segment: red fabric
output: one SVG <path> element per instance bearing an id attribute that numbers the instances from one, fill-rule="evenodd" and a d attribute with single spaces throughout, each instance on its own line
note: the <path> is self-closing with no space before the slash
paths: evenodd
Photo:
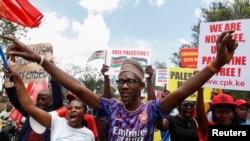
<path id="1" fill-rule="evenodd" d="M 9 117 L 10 118 L 15 121 L 16 121 L 16 128 L 18 128 L 21 124 L 22 118 L 23 116 L 22 115 L 17 109 L 13 108 L 14 109 L 10 112 Z"/>
<path id="2" fill-rule="evenodd" d="M 76 95 L 72 94 L 67 94 L 66 97 L 67 100 L 70 101 L 74 99 L 79 99 Z"/>
<path id="3" fill-rule="evenodd" d="M 226 105 L 224 104 L 231 105 L 235 105 L 235 104 L 234 100 L 232 96 L 227 94 L 219 94 L 215 96 L 214 96 L 212 100 L 212 105 Z"/>
<path id="4" fill-rule="evenodd" d="M 250 107 L 250 103 L 249 103 L 243 99 L 239 99 L 235 100 L 235 103 L 237 107 L 244 105 L 245 106 Z"/>
<path id="5" fill-rule="evenodd" d="M 5 19 L 16 23 L 21 25 L 25 27 L 31 27 L 31 28 L 39 26 L 43 17 L 43 14 L 30 3 L 29 0 L 0 0 L 0 17 L 5 18 Z"/>
<path id="6" fill-rule="evenodd" d="M 43 134 L 38 134 L 34 131 L 31 129 L 29 136 L 28 141 L 42 141 Z"/>
<path id="7" fill-rule="evenodd" d="M 88 127 L 93 133 L 95 137 L 98 137 L 98 132 L 96 124 L 93 116 L 88 114 L 84 114 L 84 118 L 88 123 Z"/>
<path id="8" fill-rule="evenodd" d="M 199 141 L 208 141 L 208 130 L 207 130 L 205 135 L 202 135 L 202 134 L 199 127 L 198 128 L 197 132 L 199 139 Z M 208 122 L 208 126 L 215 125 L 215 123 L 213 122 Z"/>
<path id="9" fill-rule="evenodd" d="M 56 109 L 56 111 L 58 114 L 58 116 L 66 118 L 66 114 L 67 110 L 66 107 L 61 107 L 63 108 Z"/>
<path id="10" fill-rule="evenodd" d="M 38 93 L 42 90 L 49 90 L 48 84 L 47 81 L 43 80 L 45 81 L 33 82 L 35 83 L 29 83 L 26 89 L 27 89 L 27 91 L 31 98 L 34 104 L 35 103 L 36 105 L 36 101 Z"/>

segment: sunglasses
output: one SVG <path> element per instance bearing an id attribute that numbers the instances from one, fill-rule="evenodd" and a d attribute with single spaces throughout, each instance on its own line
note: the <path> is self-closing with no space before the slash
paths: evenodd
<path id="1" fill-rule="evenodd" d="M 194 108 L 195 106 L 195 104 L 187 104 L 189 103 L 181 105 L 186 108 L 191 107 L 189 108 Z"/>
<path id="2" fill-rule="evenodd" d="M 117 85 L 119 86 L 123 86 L 125 82 L 128 86 L 132 86 L 136 83 L 141 81 L 139 80 L 133 79 L 129 79 L 125 80 L 119 79 L 120 80 L 116 80 Z"/>

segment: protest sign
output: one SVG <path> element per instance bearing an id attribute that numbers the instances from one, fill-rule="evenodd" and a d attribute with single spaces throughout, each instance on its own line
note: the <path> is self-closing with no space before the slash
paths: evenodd
<path id="1" fill-rule="evenodd" d="M 217 88 L 223 88 L 235 90 L 245 90 L 250 91 L 250 76 L 249 72 L 250 68 L 249 61 L 250 61 L 250 57 L 248 57 L 250 42 L 250 33 L 249 31 L 250 19 L 245 19 L 243 20 L 237 20 L 217 22 L 201 23 L 200 28 L 199 46 L 198 61 L 198 69 L 202 69 L 204 67 L 209 63 L 214 60 L 217 50 L 216 44 L 216 40 L 218 36 L 222 32 L 226 30 L 234 30 L 236 31 L 232 34 L 234 39 L 239 43 L 238 47 L 232 59 L 229 63 L 222 67 L 220 72 L 215 74 L 212 78 L 205 83 L 204 87 Z"/>

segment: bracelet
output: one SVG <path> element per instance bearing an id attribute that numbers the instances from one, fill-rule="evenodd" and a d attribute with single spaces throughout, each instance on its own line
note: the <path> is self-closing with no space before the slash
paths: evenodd
<path id="1" fill-rule="evenodd" d="M 220 72 L 221 69 L 219 69 L 215 68 L 211 62 L 207 65 L 208 67 L 212 72 L 216 73 Z"/>
<path id="2" fill-rule="evenodd" d="M 41 61 L 40 59 L 39 65 L 42 65 L 44 61 L 44 56 L 43 55 L 39 55 L 41 56 Z"/>

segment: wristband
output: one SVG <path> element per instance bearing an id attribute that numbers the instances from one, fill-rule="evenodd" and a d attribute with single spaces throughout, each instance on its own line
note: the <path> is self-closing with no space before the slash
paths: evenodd
<path id="1" fill-rule="evenodd" d="M 42 65 L 44 61 L 44 56 L 43 55 L 39 55 L 41 56 L 41 61 L 40 59 L 39 65 Z"/>
<path id="2" fill-rule="evenodd" d="M 215 68 L 211 62 L 207 65 L 208 67 L 212 72 L 216 73 L 220 72 L 221 69 L 219 69 Z"/>

